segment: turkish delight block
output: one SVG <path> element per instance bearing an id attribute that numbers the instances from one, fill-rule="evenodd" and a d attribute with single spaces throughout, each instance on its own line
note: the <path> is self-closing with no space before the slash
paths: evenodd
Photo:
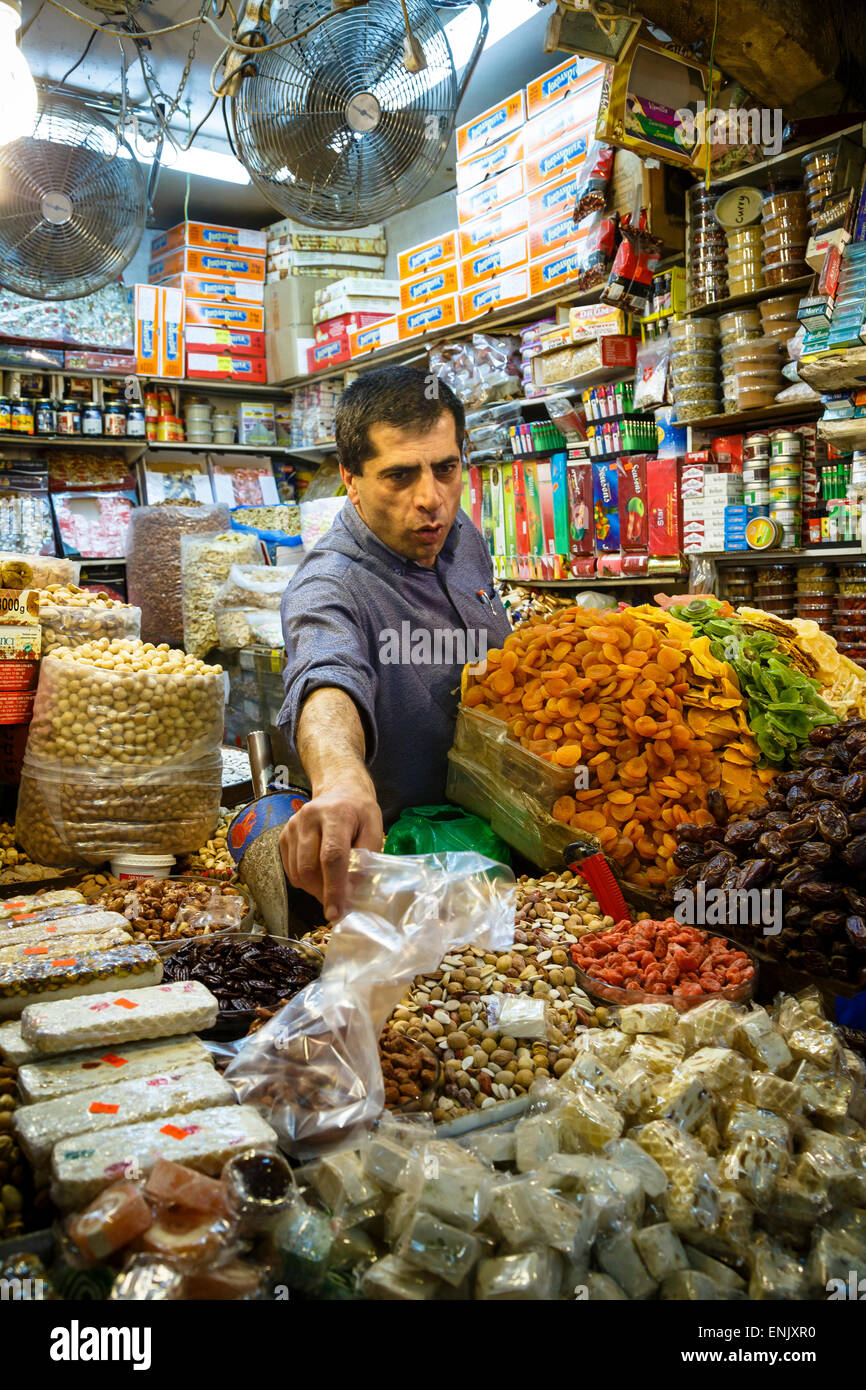
<path id="1" fill-rule="evenodd" d="M 52 1196 L 57 1205 L 66 1210 L 85 1204 L 105 1187 L 121 1178 L 147 1176 L 160 1158 L 170 1158 L 212 1176 L 218 1175 L 227 1159 L 242 1149 L 258 1146 L 271 1150 L 276 1148 L 277 1138 L 273 1130 L 250 1106 L 233 1105 L 193 1111 L 101 1132 L 94 1136 L 82 1135 L 56 1145 L 52 1155 Z"/>
<path id="2" fill-rule="evenodd" d="M 493 1165 L 510 1163 L 516 1161 L 516 1140 L 514 1128 L 492 1126 L 488 1129 L 480 1131 L 468 1137 L 466 1143 L 470 1151 L 481 1160 Z"/>
<path id="3" fill-rule="evenodd" d="M 44 1168 L 56 1143 L 74 1136 L 194 1110 L 234 1103 L 235 1097 L 231 1086 L 211 1067 L 204 1066 L 182 1073 L 171 1073 L 121 1082 L 115 1085 L 77 1092 L 61 1098 L 29 1105 L 15 1112 L 13 1124 L 23 1150 L 35 1167 Z"/>
<path id="4" fill-rule="evenodd" d="M 372 1136 L 363 1154 L 363 1171 L 372 1183 L 389 1192 L 414 1191 L 416 1196 L 423 1178 L 420 1157 L 388 1134 L 380 1131 Z"/>
<path id="5" fill-rule="evenodd" d="M 595 1054 L 584 1052 L 579 1054 L 560 1080 L 560 1085 L 567 1090 L 580 1090 L 585 1086 L 607 1099 L 612 1103 L 616 1104 L 620 1096 L 620 1089 L 613 1072 Z"/>
<path id="6" fill-rule="evenodd" d="M 783 1117 L 793 1117 L 803 1114 L 803 1099 L 799 1087 L 796 1083 L 777 1076 L 771 1072 L 752 1072 L 747 1076 L 744 1086 L 744 1097 L 760 1110 L 771 1111 Z"/>
<path id="7" fill-rule="evenodd" d="M 378 1187 L 366 1177 L 359 1154 L 349 1150 L 342 1150 L 311 1165 L 308 1171 L 310 1180 L 325 1204 L 333 1211 L 339 1211 L 349 1207 L 361 1206 L 378 1196 Z"/>
<path id="8" fill-rule="evenodd" d="M 115 1050 L 103 1046 L 55 1057 L 38 1057 L 20 1068 L 17 1079 L 22 1098 L 30 1104 L 49 1100 L 98 1086 L 103 1087 L 139 1078 L 186 1071 L 196 1067 L 213 1065 L 212 1054 L 198 1038 L 182 1036 L 130 1044 Z"/>
<path id="9" fill-rule="evenodd" d="M 662 1034 L 670 1032 L 677 1022 L 679 1015 L 673 1005 L 663 1003 L 627 1005 L 618 1011 L 617 1026 L 628 1035 L 645 1034 Z"/>
<path id="10" fill-rule="evenodd" d="M 559 1145 L 557 1120 L 551 1115 L 544 1114 L 525 1118 L 519 1121 L 514 1130 L 516 1165 L 519 1172 L 526 1172 L 540 1168 L 549 1156 L 557 1151 Z"/>
<path id="11" fill-rule="evenodd" d="M 395 1301 L 426 1301 L 434 1298 L 441 1285 L 438 1278 L 394 1254 L 389 1254 L 374 1262 L 363 1274 L 360 1285 L 360 1289 L 365 1299 Z"/>
<path id="12" fill-rule="evenodd" d="M 615 1069 L 632 1040 L 618 1028 L 603 1029 L 593 1028 L 577 1034 L 574 1040 L 574 1046 L 577 1053 L 590 1052 L 610 1068 Z"/>
<path id="13" fill-rule="evenodd" d="M 792 1055 L 784 1038 L 774 1025 L 772 1019 L 762 1007 L 755 1007 L 743 1018 L 739 1019 L 735 1034 L 735 1045 L 749 1058 L 758 1069 L 778 1072 L 791 1063 Z"/>
<path id="14" fill-rule="evenodd" d="M 623 1117 L 610 1105 L 600 1097 L 584 1087 L 580 1092 L 574 1092 L 558 1112 L 560 1144 L 566 1152 L 580 1152 L 587 1148 L 600 1149 L 610 1140 L 620 1136 L 624 1126 Z"/>
<path id="15" fill-rule="evenodd" d="M 636 1249 L 632 1234 L 629 1229 L 599 1237 L 596 1243 L 596 1253 L 603 1272 L 613 1278 L 631 1300 L 648 1298 L 656 1289 L 656 1282 L 649 1273 Z"/>
<path id="16" fill-rule="evenodd" d="M 179 1207 L 205 1214 L 225 1214 L 227 1209 L 225 1184 L 169 1159 L 158 1159 L 145 1183 L 145 1192 L 150 1199 L 158 1204 Z"/>
<path id="17" fill-rule="evenodd" d="M 629 1059 L 639 1063 L 655 1074 L 671 1073 L 685 1053 L 685 1044 L 675 1039 L 647 1034 L 640 1034 L 635 1039 L 629 1053 Z"/>
<path id="18" fill-rule="evenodd" d="M 666 1277 L 661 1286 L 660 1295 L 661 1300 L 692 1301 L 723 1301 L 727 1296 L 723 1287 L 700 1272 L 689 1269 L 682 1271 L 676 1271 Z"/>
<path id="19" fill-rule="evenodd" d="M 105 1045 L 207 1030 L 216 1022 L 218 1002 L 208 989 L 197 981 L 181 981 L 148 988 L 102 993 L 90 997 L 29 1005 L 22 1014 L 22 1037 L 41 1053 L 56 1054 L 101 1043 Z"/>
<path id="20" fill-rule="evenodd" d="M 646 1066 L 638 1061 L 627 1057 L 614 1071 L 614 1078 L 619 1091 L 619 1106 L 627 1115 L 634 1116 L 651 1104 L 654 1093 L 654 1074 L 648 1070 Z"/>
<path id="21" fill-rule="evenodd" d="M 467 1154 L 461 1167 L 439 1166 L 436 1173 L 425 1178 L 418 1200 L 419 1207 L 467 1230 L 474 1230 L 485 1218 L 489 1210 L 492 1180 L 489 1170 Z"/>
<path id="22" fill-rule="evenodd" d="M 731 1047 L 737 1022 L 739 1012 L 728 1000 L 709 1000 L 689 1010 L 680 1017 L 675 1033 L 684 1040 L 692 1050 L 709 1046 Z"/>
<path id="23" fill-rule="evenodd" d="M 732 1146 L 751 1133 L 759 1134 L 786 1150 L 790 1150 L 791 1142 L 791 1132 L 787 1121 L 771 1112 L 763 1111 L 757 1107 L 738 1100 L 731 1108 L 724 1130 L 724 1136 L 728 1144 Z"/>
<path id="24" fill-rule="evenodd" d="M 594 1271 L 590 1271 L 587 1282 L 588 1294 L 588 1301 L 628 1301 L 628 1297 L 616 1282 L 609 1275 Z"/>
<path id="25" fill-rule="evenodd" d="M 659 1282 L 675 1271 L 689 1268 L 689 1264 L 683 1244 L 673 1227 L 666 1222 L 634 1232 L 634 1244 L 643 1262 L 652 1278 Z"/>
<path id="26" fill-rule="evenodd" d="M 708 1090 L 714 1093 L 741 1084 L 749 1068 L 743 1058 L 733 1050 L 725 1048 L 706 1047 L 699 1050 L 678 1064 L 674 1073 L 675 1079 L 697 1077 Z"/>
<path id="27" fill-rule="evenodd" d="M 655 1118 L 666 1119 L 681 1128 L 691 1132 L 695 1131 L 711 1111 L 712 1103 L 710 1092 L 706 1089 L 700 1076 L 679 1076 L 657 1087 L 651 1112 Z"/>
<path id="28" fill-rule="evenodd" d="M 692 1245 L 687 1244 L 685 1248 L 689 1266 L 698 1272 L 703 1274 L 721 1286 L 739 1290 L 746 1290 L 746 1281 L 726 1264 L 714 1258 Z"/>
<path id="29" fill-rule="evenodd" d="M 471 1234 L 440 1220 L 427 1211 L 418 1211 L 407 1230 L 397 1253 L 411 1264 L 455 1287 L 463 1281 L 477 1262 L 482 1248 L 480 1242 Z"/>
<path id="30" fill-rule="evenodd" d="M 610 1141 L 603 1150 L 604 1156 L 619 1167 L 635 1174 L 648 1198 L 659 1197 L 667 1188 L 667 1179 L 664 1171 L 650 1155 L 630 1138 L 621 1138 Z"/>
<path id="31" fill-rule="evenodd" d="M 529 1252 L 480 1260 L 476 1276 L 475 1299 L 483 1301 L 536 1300 L 548 1301 L 557 1298 L 557 1269 L 549 1251 L 537 1250 Z"/>
<path id="32" fill-rule="evenodd" d="M 81 952 L 105 951 L 121 946 L 134 944 L 129 932 L 117 927 L 112 927 L 100 933 L 90 934 L 84 932 L 66 937 L 50 938 L 51 944 L 36 944 L 33 939 L 0 946 L 0 970 L 17 961 L 44 961 L 48 958 L 55 959 L 59 957 L 78 956 Z M 0 935 L 0 942 L 5 939 Z"/>
<path id="33" fill-rule="evenodd" d="M 0 1017 L 17 1016 L 49 994 L 54 1002 L 103 992 L 106 986 L 114 984 L 132 991 L 159 983 L 162 978 L 162 960 L 148 944 L 135 944 L 103 951 L 77 952 L 72 954 L 30 958 L 0 964 Z M 22 1021 L 22 1033 L 27 1034 Z"/>

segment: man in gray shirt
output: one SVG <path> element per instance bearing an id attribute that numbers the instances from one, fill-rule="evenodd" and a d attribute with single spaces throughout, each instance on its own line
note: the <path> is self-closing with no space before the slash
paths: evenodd
<path id="1" fill-rule="evenodd" d="M 483 661 L 489 648 L 501 646 L 511 627 L 494 589 L 492 563 L 482 537 L 460 507 L 465 411 L 447 385 L 411 367 L 392 367 L 366 372 L 343 393 L 336 417 L 337 450 L 348 499 L 329 532 L 304 559 L 283 598 L 282 621 L 288 660 L 280 722 L 310 778 L 313 799 L 286 824 L 280 840 L 284 867 L 291 882 L 320 899 L 330 921 L 343 911 L 349 851 L 354 847 L 381 850 L 383 832 L 407 806 L 442 803 L 464 663 Z"/>

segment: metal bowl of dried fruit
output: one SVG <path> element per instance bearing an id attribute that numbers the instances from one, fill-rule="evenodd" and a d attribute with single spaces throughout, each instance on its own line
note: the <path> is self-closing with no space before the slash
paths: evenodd
<path id="1" fill-rule="evenodd" d="M 162 957 L 171 954 L 188 940 L 255 932 L 255 905 L 249 892 L 240 885 L 190 875 L 128 880 L 107 887 L 96 900 L 104 906 L 127 917 L 135 941 L 148 941 Z"/>
<path id="2" fill-rule="evenodd" d="M 202 1036 L 216 1038 L 239 1037 L 248 1032 L 259 1010 L 277 1009 L 319 975 L 324 959 L 313 948 L 268 936 L 245 933 L 185 941 L 165 960 L 163 979 L 169 982 L 191 979 L 203 983 L 217 998 L 220 1008 L 214 1028 Z"/>

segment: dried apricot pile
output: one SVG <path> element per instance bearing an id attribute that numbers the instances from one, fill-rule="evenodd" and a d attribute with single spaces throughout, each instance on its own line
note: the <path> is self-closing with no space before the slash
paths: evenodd
<path id="1" fill-rule="evenodd" d="M 508 636 L 502 648 L 488 651 L 485 672 L 464 672 L 463 704 L 505 722 L 511 739 L 558 768 L 577 768 L 574 793 L 560 797 L 551 809 L 555 818 L 573 829 L 592 833 L 622 869 L 626 880 L 642 886 L 659 886 L 676 874 L 674 829 L 685 820 L 708 825 L 707 792 L 720 788 L 733 815 L 761 801 L 768 774 L 756 771 L 760 751 L 750 735 L 733 671 L 693 645 L 693 628 L 658 609 L 603 612 L 571 606 L 550 619 L 532 619 Z"/>
<path id="2" fill-rule="evenodd" d="M 649 994 L 691 996 L 711 995 L 746 984 L 754 975 L 754 967 L 748 954 L 725 939 L 669 918 L 660 922 L 645 918 L 635 923 L 624 920 L 608 931 L 589 935 L 571 948 L 573 962 L 589 977 L 620 988 L 641 990 Z"/>

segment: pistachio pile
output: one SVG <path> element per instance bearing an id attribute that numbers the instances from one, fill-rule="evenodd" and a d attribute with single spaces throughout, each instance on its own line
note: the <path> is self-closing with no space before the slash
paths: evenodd
<path id="1" fill-rule="evenodd" d="M 213 837 L 183 860 L 182 873 L 194 873 L 209 877 L 229 878 L 235 875 L 235 865 L 227 847 L 227 837 L 230 824 L 236 812 L 221 807 L 219 823 Z"/>
<path id="2" fill-rule="evenodd" d="M 613 918 L 602 916 L 593 895 L 578 876 L 568 870 L 535 878 L 518 878 L 515 939 L 510 951 L 499 955 L 466 948 L 447 955 L 434 973 L 418 977 L 389 1020 L 393 1029 L 435 1050 L 443 1067 L 432 1118 L 439 1122 L 525 1094 L 537 1078 L 562 1076 L 575 1057 L 574 1038 L 577 1029 L 598 1023 L 592 1002 L 576 985 L 576 973 L 569 958 L 569 947 L 586 933 L 614 926 Z M 522 1040 L 489 1026 L 482 997 L 501 993 L 543 999 L 548 1006 L 546 1037 Z M 303 939 L 322 950 L 327 946 L 328 929 L 321 927 Z"/>

